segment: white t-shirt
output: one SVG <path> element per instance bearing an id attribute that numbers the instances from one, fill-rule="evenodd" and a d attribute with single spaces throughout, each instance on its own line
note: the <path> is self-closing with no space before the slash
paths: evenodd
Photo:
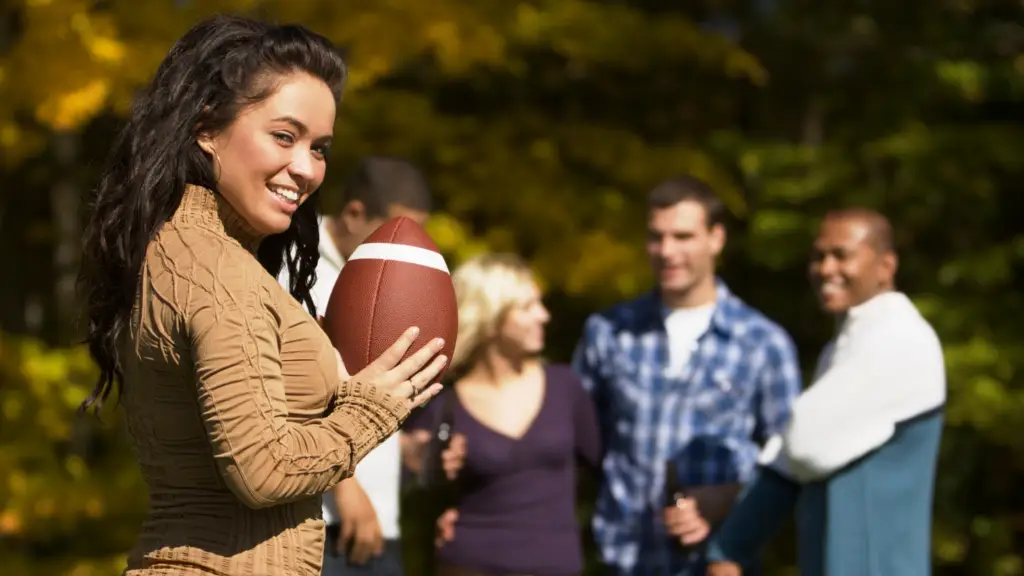
<path id="1" fill-rule="evenodd" d="M 400 441 L 396 432 L 361 460 L 355 470 L 355 478 L 366 493 L 377 514 L 383 537 L 387 539 L 396 539 L 400 536 L 399 523 L 399 510 L 401 463 Z M 332 290 L 344 264 L 344 260 L 335 245 L 322 220 L 321 222 L 319 247 L 320 257 L 316 270 L 317 280 L 312 289 L 311 294 L 318 316 L 324 316 Z M 333 491 L 329 491 L 323 495 L 323 516 L 326 522 L 331 525 L 340 523 Z M 287 269 L 283 269 L 279 275 L 278 281 L 287 289 L 289 279 Z"/>
<path id="2" fill-rule="evenodd" d="M 668 312 L 664 321 L 668 336 L 669 352 L 669 364 L 667 372 L 669 376 L 677 377 L 683 374 L 692 354 L 696 351 L 699 339 L 709 328 L 715 309 L 716 304 L 713 302 L 706 305 L 690 308 L 673 309 Z"/>

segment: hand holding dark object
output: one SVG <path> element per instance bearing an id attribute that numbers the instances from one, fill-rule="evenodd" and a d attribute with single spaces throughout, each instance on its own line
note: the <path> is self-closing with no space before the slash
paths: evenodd
<path id="1" fill-rule="evenodd" d="M 453 428 L 454 424 L 455 400 L 454 391 L 450 391 L 442 400 L 437 424 L 425 447 L 420 475 L 422 485 L 433 491 L 439 506 L 438 513 L 455 505 L 455 481 L 464 461 L 466 442 L 464 436 L 455 432 Z"/>
<path id="2" fill-rule="evenodd" d="M 668 534 L 678 540 L 681 551 L 685 554 L 690 552 L 699 544 L 705 540 L 710 532 L 710 524 L 700 511 L 696 500 L 688 497 L 679 480 L 675 463 L 670 460 L 665 462 L 665 496 L 663 514 L 663 520 Z"/>
<path id="3" fill-rule="evenodd" d="M 464 463 L 466 452 L 466 439 L 464 435 L 457 433 L 453 433 L 448 446 L 441 454 L 442 467 L 448 480 L 455 480 Z"/>
<path id="4" fill-rule="evenodd" d="M 435 546 L 439 548 L 454 539 L 454 526 L 458 516 L 457 508 L 458 502 L 458 474 L 463 466 L 466 450 L 466 440 L 464 435 L 454 432 L 455 408 L 456 399 L 454 390 L 450 390 L 442 399 L 438 419 L 425 447 L 420 474 L 420 479 L 431 501 L 430 511 L 431 517 L 436 517 Z"/>
<path id="5" fill-rule="evenodd" d="M 705 540 L 710 532 L 710 525 L 700 512 L 696 501 L 691 498 L 681 498 L 676 501 L 674 506 L 666 507 L 663 512 L 663 518 L 667 533 L 677 538 L 684 549 L 688 551 Z"/>

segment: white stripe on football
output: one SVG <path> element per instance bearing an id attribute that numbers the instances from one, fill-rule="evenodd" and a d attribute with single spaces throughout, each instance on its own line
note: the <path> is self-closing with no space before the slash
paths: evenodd
<path id="1" fill-rule="evenodd" d="M 440 253 L 419 247 L 401 244 L 383 243 L 366 243 L 358 245 L 348 260 L 370 259 L 401 262 L 419 265 L 435 269 L 446 273 L 450 273 L 444 258 Z"/>

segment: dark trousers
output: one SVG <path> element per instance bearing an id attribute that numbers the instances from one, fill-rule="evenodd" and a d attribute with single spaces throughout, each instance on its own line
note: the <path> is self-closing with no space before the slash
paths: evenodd
<path id="1" fill-rule="evenodd" d="M 400 540 L 385 540 L 382 554 L 375 558 L 371 558 L 365 565 L 353 565 L 349 563 L 343 550 L 336 550 L 336 545 L 340 531 L 340 527 L 336 525 L 327 526 L 322 573 L 323 576 L 403 576 L 403 560 Z"/>

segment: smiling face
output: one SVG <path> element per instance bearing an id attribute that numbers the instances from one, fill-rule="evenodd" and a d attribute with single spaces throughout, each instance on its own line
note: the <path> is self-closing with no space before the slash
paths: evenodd
<path id="1" fill-rule="evenodd" d="M 217 190 L 254 230 L 264 235 L 278 234 L 286 231 L 296 210 L 323 182 L 326 169 L 326 158 L 331 142 L 336 110 L 334 97 L 325 82 L 305 73 L 298 72 L 279 77 L 276 92 L 257 104 L 243 108 L 238 117 L 224 130 L 218 134 L 201 136 L 198 140 L 200 146 L 212 159 L 217 180 Z"/>
<path id="2" fill-rule="evenodd" d="M 687 293 L 714 276 L 715 260 L 723 248 L 725 240 L 724 228 L 719 224 L 708 226 L 705 208 L 697 201 L 685 200 L 668 207 L 652 209 L 649 214 L 646 248 L 663 297 L 670 299 Z"/>
<path id="3" fill-rule="evenodd" d="M 849 217 L 829 217 L 823 221 L 813 248 L 809 271 L 809 277 L 824 310 L 832 314 L 841 314 L 883 292 L 892 288 L 897 264 L 895 254 L 889 249 L 880 249 L 870 222 L 863 218 Z"/>

